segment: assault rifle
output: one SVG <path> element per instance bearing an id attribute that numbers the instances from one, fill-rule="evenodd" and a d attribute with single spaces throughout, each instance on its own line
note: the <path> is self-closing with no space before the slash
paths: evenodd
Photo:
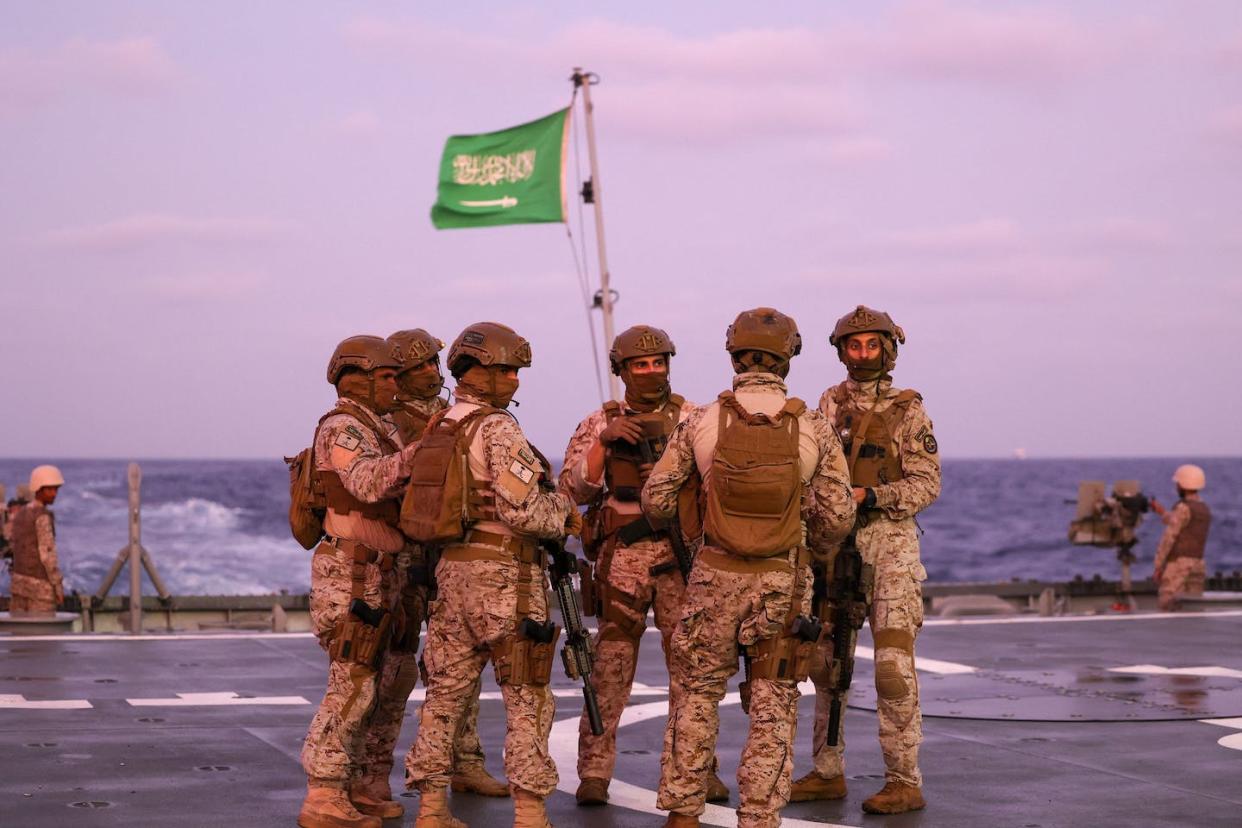
<path id="1" fill-rule="evenodd" d="M 872 582 L 872 567 L 864 564 L 856 544 L 857 525 L 842 542 L 834 560 L 831 574 L 822 582 L 823 598 L 828 608 L 826 614 L 831 626 L 832 652 L 829 667 L 829 681 L 831 697 L 826 742 L 830 746 L 838 746 L 845 697 L 852 681 L 857 634 L 867 616 Z"/>
<path id="2" fill-rule="evenodd" d="M 671 518 L 659 522 L 659 525 L 653 524 L 649 518 L 644 517 L 640 523 L 644 523 L 653 531 L 663 530 L 669 541 L 675 557 L 677 566 L 686 582 L 688 582 L 693 563 L 692 555 L 686 546 L 678 517 L 675 513 Z M 647 436 L 644 423 L 644 436 L 637 444 L 638 451 L 643 464 L 652 466 L 658 461 L 666 442 L 662 435 L 658 437 Z M 651 574 L 660 574 L 665 570 L 660 567 L 653 567 Z M 655 451 L 659 442 L 660 452 Z"/>
<path id="3" fill-rule="evenodd" d="M 604 730 L 596 696 L 591 680 L 594 658 L 590 637 L 582 620 L 582 613 L 572 578 L 579 568 L 576 556 L 566 549 L 563 541 L 543 540 L 541 544 L 548 555 L 550 579 L 558 602 L 566 638 L 561 654 L 566 674 L 572 680 L 582 680 L 585 705 L 592 733 L 597 736 L 602 735 Z"/>

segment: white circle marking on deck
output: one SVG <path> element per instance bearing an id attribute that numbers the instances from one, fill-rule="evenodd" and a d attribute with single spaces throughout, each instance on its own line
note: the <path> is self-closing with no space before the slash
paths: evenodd
<path id="1" fill-rule="evenodd" d="M 559 719 L 553 725 L 549 739 L 549 752 L 561 773 L 558 789 L 573 796 L 579 782 L 576 769 L 579 717 Z M 665 817 L 666 812 L 655 807 L 657 792 L 614 778 L 609 787 L 609 804 L 631 810 Z M 667 716 L 669 702 L 661 701 L 628 706 L 623 710 L 617 731 L 629 725 Z M 707 804 L 700 820 L 702 824 L 736 828 L 737 820 L 734 809 L 711 804 Z M 851 828 L 840 824 L 783 817 L 781 824 L 784 828 Z M 740 696 L 736 693 L 729 693 L 721 700 L 720 705 L 740 705 Z"/>

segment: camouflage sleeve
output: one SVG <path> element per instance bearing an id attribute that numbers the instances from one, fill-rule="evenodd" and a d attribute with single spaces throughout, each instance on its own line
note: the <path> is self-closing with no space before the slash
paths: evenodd
<path id="1" fill-rule="evenodd" d="M 1190 517 L 1190 508 L 1180 501 L 1171 510 L 1167 510 L 1163 518 L 1165 529 L 1158 544 L 1154 565 L 1155 571 L 1163 568 L 1178 536 Z"/>
<path id="2" fill-rule="evenodd" d="M 538 484 L 542 468 L 516 421 L 508 415 L 488 415 L 479 429 L 489 474 L 492 478 L 498 519 L 518 532 L 544 538 L 564 537 L 566 520 L 574 507 L 571 499 L 563 493 L 542 491 Z"/>
<path id="3" fill-rule="evenodd" d="M 826 417 L 830 423 L 835 422 L 835 402 L 832 397 L 831 392 L 834 387 L 830 387 L 822 393 L 817 407 L 818 411 Z"/>
<path id="4" fill-rule="evenodd" d="M 899 519 L 914 516 L 939 498 L 941 484 L 941 474 L 937 442 L 933 432 L 933 425 L 920 400 L 916 399 L 910 404 L 902 423 L 899 446 L 901 467 L 904 475 L 903 480 L 875 487 L 876 503 L 890 518 Z"/>
<path id="5" fill-rule="evenodd" d="M 808 411 L 807 416 L 813 426 L 816 443 L 820 450 L 820 459 L 811 479 L 807 495 L 806 514 L 808 546 L 818 555 L 826 555 L 846 536 L 853 525 L 856 512 L 847 464 L 840 440 L 830 421 L 818 411 Z"/>
<path id="6" fill-rule="evenodd" d="M 567 446 L 564 457 L 564 464 L 558 480 L 558 490 L 570 497 L 578 504 L 586 504 L 596 499 L 602 491 L 603 480 L 591 481 L 586 479 L 586 455 L 597 440 L 604 427 L 605 419 L 603 412 L 598 410 L 578 425 Z"/>
<path id="7" fill-rule="evenodd" d="M 373 503 L 398 496 L 409 475 L 410 464 L 418 444 L 414 443 L 399 452 L 384 455 L 380 449 L 379 441 L 371 430 L 354 417 L 342 414 L 328 418 L 320 429 L 315 448 L 318 467 L 330 469 L 338 474 L 346 490 L 354 497 L 366 503 Z"/>
<path id="8" fill-rule="evenodd" d="M 657 519 L 667 519 L 676 515 L 679 490 L 695 468 L 695 461 L 693 444 L 695 432 L 707 408 L 697 408 L 676 426 L 672 432 L 665 450 L 657 462 L 642 489 L 641 502 L 643 513 Z"/>
<path id="9" fill-rule="evenodd" d="M 49 575 L 50 580 L 55 586 L 64 582 L 58 565 L 52 517 L 47 514 L 40 514 L 35 521 L 36 538 L 38 553 L 42 564 Z"/>

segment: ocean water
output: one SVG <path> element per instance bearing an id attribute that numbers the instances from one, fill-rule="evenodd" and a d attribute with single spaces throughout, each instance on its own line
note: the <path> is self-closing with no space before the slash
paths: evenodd
<path id="1" fill-rule="evenodd" d="M 923 558 L 932 581 L 1068 580 L 1074 576 L 1116 578 L 1119 568 L 1112 550 L 1071 546 L 1066 539 L 1067 526 L 1080 479 L 1137 479 L 1167 506 L 1175 499 L 1170 476 L 1180 459 L 946 460 L 942 498 L 920 516 Z M 177 594 L 254 594 L 308 591 L 310 555 L 289 536 L 287 523 L 288 475 L 280 460 L 207 461 L 201 460 L 142 461 L 142 539 L 170 590 Z M 55 506 L 60 559 L 68 590 L 94 593 L 127 538 L 126 461 L 55 460 L 68 481 Z M 1209 483 L 1203 494 L 1214 515 L 1207 553 L 1209 572 L 1242 570 L 1242 458 L 1188 459 L 1205 467 Z M 1148 577 L 1160 529 L 1159 520 L 1149 514 L 1140 526 L 1135 577 Z M 8 485 L 9 497 L 35 464 L 28 460 L 0 460 L 0 482 Z M 126 572 L 113 592 L 128 592 Z M 0 591 L 7 591 L 7 573 L 0 575 Z"/>

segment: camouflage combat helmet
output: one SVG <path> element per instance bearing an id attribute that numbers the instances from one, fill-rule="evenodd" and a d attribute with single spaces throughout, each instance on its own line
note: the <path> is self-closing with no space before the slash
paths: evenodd
<path id="1" fill-rule="evenodd" d="M 829 339 L 830 344 L 840 349 L 845 339 L 854 334 L 870 332 L 881 333 L 897 343 L 905 344 L 904 330 L 894 322 L 887 312 L 875 310 L 859 304 L 855 309 L 838 320 Z"/>
<path id="2" fill-rule="evenodd" d="M 395 348 L 395 355 L 402 365 L 400 370 L 404 371 L 435 357 L 445 346 L 444 342 L 423 329 L 419 328 L 398 331 L 390 335 L 386 341 Z"/>
<path id="3" fill-rule="evenodd" d="M 327 379 L 329 383 L 335 385 L 346 368 L 354 367 L 367 372 L 380 368 L 391 368 L 399 370 L 402 366 L 394 345 L 382 338 L 370 335 L 351 336 L 342 341 L 336 346 L 327 368 Z"/>
<path id="4" fill-rule="evenodd" d="M 459 335 L 449 349 L 447 361 L 449 370 L 455 373 L 460 362 L 468 356 L 484 366 L 506 366 L 516 368 L 530 367 L 532 359 L 530 343 L 508 326 L 493 322 L 479 322 L 468 326 Z"/>
<path id="5" fill-rule="evenodd" d="M 802 342 L 796 323 L 792 318 L 772 308 L 761 307 L 741 312 L 727 330 L 725 348 L 731 354 L 751 350 L 765 352 L 785 361 L 800 353 Z"/>
<path id="6" fill-rule="evenodd" d="M 666 332 L 661 329 L 646 325 L 637 325 L 626 330 L 616 336 L 609 354 L 611 369 L 614 374 L 620 375 L 624 361 L 631 358 L 663 354 L 671 357 L 676 355 L 675 345 Z"/>

